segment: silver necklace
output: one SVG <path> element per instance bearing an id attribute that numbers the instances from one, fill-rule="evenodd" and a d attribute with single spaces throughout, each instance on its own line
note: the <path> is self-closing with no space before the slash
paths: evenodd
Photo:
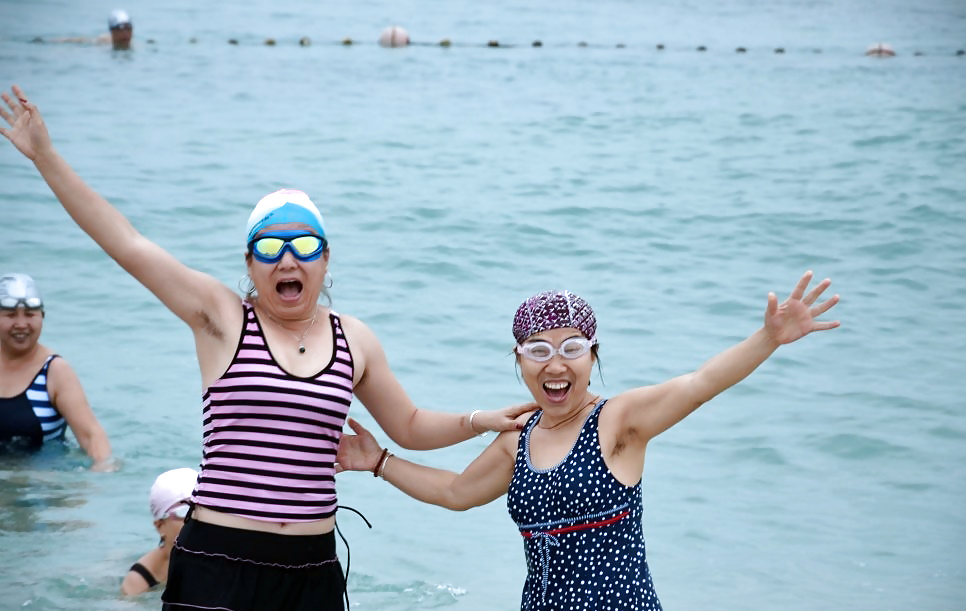
<path id="1" fill-rule="evenodd" d="M 266 311 L 266 315 L 282 329 L 289 332 L 294 337 L 295 337 L 298 343 L 298 350 L 300 354 L 304 354 L 307 351 L 303 341 L 305 336 L 314 325 L 317 319 L 318 309 L 317 307 L 316 310 L 308 326 L 298 335 L 286 328 L 284 326 L 279 320 Z"/>

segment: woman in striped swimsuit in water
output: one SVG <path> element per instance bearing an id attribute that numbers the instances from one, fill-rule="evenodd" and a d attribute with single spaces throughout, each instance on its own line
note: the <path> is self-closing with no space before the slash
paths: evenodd
<path id="1" fill-rule="evenodd" d="M 265 196 L 249 215 L 245 261 L 250 282 L 244 298 L 209 275 L 191 269 L 139 233 L 120 212 L 86 184 L 54 149 L 37 107 L 26 100 L 23 91 L 14 86 L 12 96 L 4 92 L 0 115 L 11 127 L 0 130 L 35 166 L 72 219 L 106 252 L 193 330 L 203 389 L 203 452 L 199 479 L 191 500 L 192 506 L 171 555 L 164 605 L 166 610 L 287 611 L 343 609 L 344 579 L 335 550 L 334 526 L 337 504 L 334 461 L 351 399 L 357 397 L 394 442 L 409 449 L 433 449 L 468 440 L 481 430 L 501 431 L 520 428 L 515 419 L 530 406 L 479 413 L 474 423 L 468 415 L 418 410 L 396 380 L 376 335 L 362 322 L 318 302 L 324 296 L 330 251 L 321 213 L 304 192 L 285 189 Z"/>
<path id="2" fill-rule="evenodd" d="M 816 301 L 830 283 L 826 278 L 805 295 L 812 276 L 810 271 L 803 276 L 787 300 L 779 306 L 774 293 L 769 295 L 763 327 L 746 339 L 709 360 L 696 371 L 656 385 L 637 388 L 604 400 L 588 390 L 593 366 L 597 359 L 596 317 L 587 302 L 570 292 L 546 292 L 527 299 L 517 310 L 513 325 L 518 367 L 539 408 L 521 431 L 505 431 L 460 474 L 420 465 L 395 457 L 352 419 L 348 421 L 358 435 L 344 435 L 338 460 L 341 469 L 372 471 L 415 499 L 458 511 L 485 504 L 506 494 L 509 512 L 523 538 L 528 570 L 520 607 L 525 610 L 661 610 L 646 560 L 642 524 L 642 478 L 647 442 L 680 421 L 697 408 L 746 377 L 781 346 L 811 333 L 837 327 L 839 323 L 814 320 L 838 302 L 837 296 L 817 305 Z"/>

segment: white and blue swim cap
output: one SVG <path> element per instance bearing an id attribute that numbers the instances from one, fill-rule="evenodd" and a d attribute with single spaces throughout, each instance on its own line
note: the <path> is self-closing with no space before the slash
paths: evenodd
<path id="1" fill-rule="evenodd" d="M 281 189 L 264 197 L 257 203 L 248 220 L 247 229 L 247 242 L 251 242 L 258 233 L 267 226 L 279 224 L 294 223 L 300 223 L 308 226 L 314 230 L 320 237 L 325 239 L 324 221 L 320 212 L 316 206 L 304 192 L 292 189 Z"/>
<path id="2" fill-rule="evenodd" d="M 116 10 L 111 13 L 108 22 L 109 29 L 115 29 L 123 25 L 133 25 L 129 16 L 124 10 Z"/>
<path id="3" fill-rule="evenodd" d="M 44 309 L 42 296 L 35 282 L 30 276 L 20 273 L 10 273 L 0 277 L 0 309 L 15 309 L 20 306 L 30 309 Z"/>

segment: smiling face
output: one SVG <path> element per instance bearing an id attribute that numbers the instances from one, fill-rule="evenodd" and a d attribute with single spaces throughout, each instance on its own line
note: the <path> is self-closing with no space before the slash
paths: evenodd
<path id="1" fill-rule="evenodd" d="M 29 309 L 21 306 L 11 309 L 0 309 L 0 347 L 6 354 L 15 355 L 21 355 L 27 353 L 37 345 L 42 330 L 43 318 L 43 312 L 39 309 Z"/>
<path id="2" fill-rule="evenodd" d="M 327 247 L 322 255 L 313 261 L 302 261 L 295 257 L 288 248 L 277 262 L 267 263 L 259 261 L 249 252 L 246 256 L 248 271 L 258 295 L 258 304 L 277 317 L 283 319 L 311 316 L 322 292 L 323 284 L 328 265 L 329 251 Z M 266 233 L 303 231 L 313 235 L 318 235 L 311 227 L 298 223 L 285 223 L 266 227 L 255 236 L 258 237 Z"/>
<path id="3" fill-rule="evenodd" d="M 589 382 L 595 357 L 593 351 L 588 351 L 576 358 L 570 360 L 558 353 L 553 355 L 549 360 L 543 362 L 532 360 L 518 353 L 517 360 L 524 380 L 535 400 L 544 410 L 567 411 L 582 405 L 587 402 Z M 549 342 L 555 350 L 559 351 L 561 344 L 570 338 L 586 338 L 577 328 L 565 327 L 539 332 L 525 339 L 523 344 L 539 341 Z"/>

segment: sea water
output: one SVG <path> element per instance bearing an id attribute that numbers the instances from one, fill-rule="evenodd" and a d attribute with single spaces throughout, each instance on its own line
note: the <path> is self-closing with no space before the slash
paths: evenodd
<path id="1" fill-rule="evenodd" d="M 606 396 L 685 373 L 760 327 L 769 290 L 784 298 L 805 269 L 830 279 L 843 301 L 827 316 L 843 326 L 780 349 L 758 372 L 649 444 L 644 482 L 644 532 L 655 585 L 666 610 L 962 609 L 966 591 L 966 380 L 966 94 L 966 6 L 957 0 L 901 1 L 547 2 L 432 3 L 378 0 L 334 4 L 248 0 L 210 7 L 187 1 L 125 3 L 135 25 L 134 51 L 52 43 L 53 38 L 104 33 L 113 4 L 1 0 L 0 84 L 20 83 L 42 111 L 57 147 L 79 173 L 148 236 L 185 263 L 235 287 L 244 271 L 244 223 L 255 201 L 283 185 L 307 191 L 323 209 L 331 241 L 334 308 L 364 320 L 381 340 L 394 371 L 418 407 L 460 413 L 524 402 L 529 394 L 514 372 L 510 326 L 514 308 L 532 292 L 566 288 L 584 296 L 598 313 L 602 363 L 591 390 Z M 0 141 L 0 270 L 31 273 L 46 295 L 43 341 L 73 364 L 121 465 L 117 473 L 92 473 L 72 437 L 69 449 L 0 459 L 0 609 L 158 609 L 159 593 L 123 600 L 117 590 L 127 567 L 157 542 L 147 505 L 148 489 L 158 472 L 200 462 L 200 384 L 190 331 L 73 225 L 30 163 Z M 501 500 L 460 514 L 418 503 L 365 472 L 338 475 L 339 502 L 364 512 L 373 529 L 349 512 L 339 513 L 353 609 L 517 609 L 525 572 L 523 544 Z M 398 453 L 425 464 L 460 470 L 490 441 L 475 439 L 441 451 Z M 408 29 L 415 44 L 405 49 L 380 49 L 377 34 L 392 23 Z M 897 49 L 895 58 L 866 58 L 864 49 L 882 41 Z M 358 401 L 350 412 L 390 444 Z"/>

